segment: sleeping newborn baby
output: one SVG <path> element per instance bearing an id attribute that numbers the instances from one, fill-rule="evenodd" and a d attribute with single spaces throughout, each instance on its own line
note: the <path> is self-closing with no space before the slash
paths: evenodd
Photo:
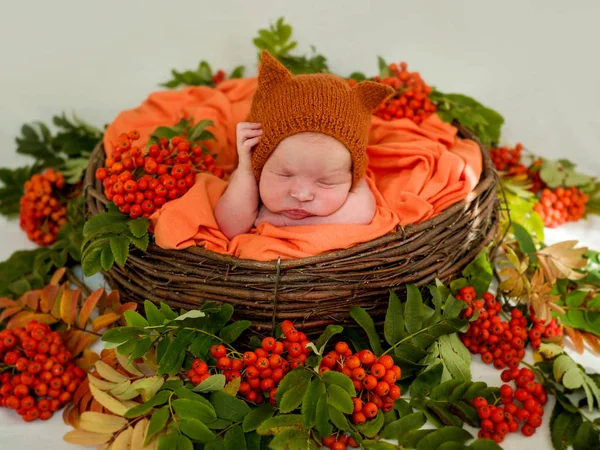
<path id="1" fill-rule="evenodd" d="M 376 209 L 375 199 L 364 177 L 368 162 L 366 152 L 371 115 L 381 102 L 394 91 L 387 86 L 372 82 L 361 82 L 352 87 L 343 79 L 329 74 L 300 75 L 294 77 L 265 50 L 261 58 L 257 88 L 248 121 L 237 125 L 238 166 L 230 178 L 228 186 L 215 209 L 215 218 L 221 230 L 229 240 L 264 221 L 276 226 L 331 224 L 370 224 Z"/>

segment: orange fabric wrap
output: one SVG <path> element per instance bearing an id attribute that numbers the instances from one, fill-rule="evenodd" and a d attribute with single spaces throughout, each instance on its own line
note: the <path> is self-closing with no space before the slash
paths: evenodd
<path id="1" fill-rule="evenodd" d="M 481 153 L 475 142 L 456 138 L 457 129 L 441 121 L 437 115 L 432 115 L 419 126 L 407 119 L 384 121 L 376 116 L 372 117 L 367 153 L 369 157 L 367 180 L 377 200 L 377 211 L 370 225 L 321 225 L 286 227 L 275 227 L 267 223 L 262 223 L 250 233 L 236 236 L 230 241 L 219 230 L 213 214 L 214 209 L 228 182 L 207 174 L 197 174 L 195 185 L 181 198 L 169 202 L 152 216 L 156 243 L 163 248 L 180 249 L 199 244 L 213 251 L 259 261 L 307 257 L 331 250 L 342 249 L 377 238 L 395 230 L 397 226 L 417 223 L 433 217 L 452 204 L 466 197 L 478 182 L 482 169 Z M 169 126 L 178 122 L 182 117 L 193 118 L 195 122 L 204 119 L 214 120 L 215 126 L 210 128 L 217 140 L 208 144 L 210 151 L 219 154 L 214 163 L 231 173 L 237 163 L 235 131 L 237 123 L 246 120 L 250 111 L 251 100 L 257 84 L 256 78 L 224 81 L 215 89 L 204 87 L 190 87 L 177 91 L 155 92 L 137 108 L 121 112 L 107 129 L 104 138 L 106 153 L 110 155 L 120 133 L 137 129 L 142 136 L 138 145 L 144 145 L 147 138 L 158 126 Z"/>

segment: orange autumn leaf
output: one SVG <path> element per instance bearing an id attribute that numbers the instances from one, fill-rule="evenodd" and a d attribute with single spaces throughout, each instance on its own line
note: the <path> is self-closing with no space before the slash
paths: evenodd
<path id="1" fill-rule="evenodd" d="M 583 247 L 575 249 L 573 248 L 578 242 L 573 240 L 556 243 L 537 252 L 538 260 L 541 267 L 548 281 L 553 284 L 558 279 L 578 280 L 585 277 L 585 273 L 576 272 L 574 269 L 581 269 L 587 266 L 587 259 L 583 257 L 587 251 L 587 247 Z"/>
<path id="2" fill-rule="evenodd" d="M 597 336 L 591 333 L 583 331 L 580 331 L 581 334 L 585 342 L 589 345 L 593 352 L 597 354 L 598 355 L 600 355 L 600 338 Z"/>
<path id="3" fill-rule="evenodd" d="M 42 312 L 46 313 L 51 311 L 55 303 L 59 290 L 59 286 L 53 285 L 48 285 L 43 288 L 41 292 L 41 296 L 39 306 Z"/>
<path id="4" fill-rule="evenodd" d="M 530 287 L 529 298 L 537 320 L 543 321 L 547 324 L 552 318 L 552 312 L 554 311 L 560 314 L 564 314 L 566 312 L 556 303 L 560 300 L 560 296 L 552 295 L 551 292 L 553 287 L 551 283 L 545 281 L 543 270 L 537 269 L 531 280 Z"/>
<path id="5" fill-rule="evenodd" d="M 90 347 L 98 338 L 98 336 L 88 333 L 84 333 L 84 335 L 80 337 L 75 346 L 70 350 L 73 356 L 76 357 L 86 349 Z"/>
<path id="6" fill-rule="evenodd" d="M 20 300 L 22 299 L 23 303 L 29 307 L 30 309 L 35 310 L 38 308 L 38 304 L 40 296 L 40 290 L 32 290 L 27 292 L 22 295 Z"/>
<path id="7" fill-rule="evenodd" d="M 7 324 L 7 328 L 11 328 L 24 327 L 28 322 L 32 321 L 36 321 L 40 323 L 47 324 L 52 324 L 58 322 L 55 318 L 48 314 L 38 314 L 28 311 L 22 311 L 14 316 Z"/>
<path id="8" fill-rule="evenodd" d="M 584 343 L 583 338 L 580 332 L 575 329 L 565 325 L 563 330 L 565 331 L 575 347 L 576 352 L 580 354 L 584 353 Z"/>
<path id="9" fill-rule="evenodd" d="M 137 308 L 138 304 L 134 302 L 129 302 L 120 306 L 116 311 L 117 313 L 122 314 L 126 311 L 131 310 L 131 311 L 135 311 Z"/>
<path id="10" fill-rule="evenodd" d="M 10 317 L 15 314 L 22 310 L 23 306 L 14 306 L 6 308 L 5 308 L 0 315 L 0 322 L 2 322 L 9 317 Z"/>
<path id="11" fill-rule="evenodd" d="M 66 272 L 66 268 L 62 267 L 57 270 L 53 275 L 49 283 L 51 285 L 59 285 L 61 280 Z"/>
<path id="12" fill-rule="evenodd" d="M 0 298 L 0 308 L 7 308 L 16 306 L 16 303 L 11 299 L 7 297 L 4 297 Z"/>
<path id="13" fill-rule="evenodd" d="M 98 354 L 88 348 L 83 350 L 82 355 L 76 362 L 78 366 L 88 372 L 95 366 L 95 364 L 100 358 Z"/>
<path id="14" fill-rule="evenodd" d="M 106 308 L 111 309 L 114 311 L 117 311 L 121 305 L 120 295 L 119 291 L 113 290 L 115 291 L 113 291 L 107 295 L 106 302 Z"/>
<path id="15" fill-rule="evenodd" d="M 95 319 L 92 324 L 92 327 L 95 332 L 97 332 L 102 329 L 108 327 L 118 321 L 122 317 L 118 314 L 112 312 L 103 315 Z"/>
<path id="16" fill-rule="evenodd" d="M 78 318 L 78 326 L 81 328 L 85 328 L 92 313 L 99 301 L 105 294 L 104 289 L 100 288 L 90 294 L 82 306 Z"/>
<path id="17" fill-rule="evenodd" d="M 78 301 L 79 301 L 80 291 L 78 290 L 65 289 L 61 298 L 61 318 L 67 325 L 71 325 L 75 324 L 76 317 Z"/>

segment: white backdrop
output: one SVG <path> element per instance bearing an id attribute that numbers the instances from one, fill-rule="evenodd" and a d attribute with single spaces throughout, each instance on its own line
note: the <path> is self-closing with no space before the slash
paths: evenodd
<path id="1" fill-rule="evenodd" d="M 331 71 L 344 76 L 356 70 L 375 75 L 377 68 L 376 55 L 382 55 L 388 62 L 408 61 L 410 70 L 420 71 L 425 81 L 445 92 L 463 92 L 498 110 L 505 118 L 504 143 L 521 142 L 532 151 L 548 158 L 567 157 L 590 175 L 600 176 L 600 62 L 598 58 L 600 3 L 596 0 L 579 0 L 567 3 L 559 0 L 450 1 L 350 0 L 255 1 L 131 0 L 78 1 L 74 0 L 34 1 L 0 0 L 0 56 L 0 166 L 17 166 L 27 163 L 27 158 L 16 156 L 14 139 L 22 123 L 38 120 L 48 122 L 54 114 L 76 112 L 78 116 L 99 127 L 111 121 L 120 110 L 136 106 L 170 76 L 170 69 L 194 69 L 202 58 L 228 72 L 239 63 L 247 66 L 247 75 L 255 75 L 256 51 L 251 41 L 258 31 L 282 15 L 293 27 L 299 51 L 309 52 L 311 43 L 327 58 Z M 4 411 L 0 411 L 0 449 L 76 448 L 59 442 L 65 429 L 59 428 L 60 420 L 23 427 Z M 33 247 L 15 223 L 1 219 L 0 260 L 4 260 L 16 249 Z M 558 238 L 575 237 L 598 249 L 600 245 L 599 221 L 569 226 L 550 236 Z M 546 433 L 525 441 L 512 435 L 504 446 L 508 449 L 524 445 L 542 449 L 550 446 Z M 475 371 L 489 382 L 499 383 L 498 373 L 485 370 L 478 364 Z M 588 356 L 586 366 L 600 369 L 598 361 Z"/>

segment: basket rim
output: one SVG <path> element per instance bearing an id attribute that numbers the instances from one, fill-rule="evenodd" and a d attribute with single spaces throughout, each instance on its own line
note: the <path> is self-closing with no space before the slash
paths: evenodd
<path id="1" fill-rule="evenodd" d="M 451 218 L 459 211 L 466 208 L 495 182 L 497 182 L 498 177 L 486 147 L 476 135 L 466 127 L 455 120 L 452 124 L 457 130 L 457 135 L 474 141 L 478 146 L 482 155 L 482 172 L 475 188 L 463 199 L 451 205 L 443 211 L 435 216 L 422 222 L 405 226 L 398 225 L 396 230 L 378 238 L 343 249 L 334 250 L 311 256 L 301 258 L 283 259 L 279 258 L 267 261 L 239 258 L 235 256 L 216 252 L 200 246 L 193 246 L 178 250 L 174 249 L 163 249 L 152 241 L 145 253 L 150 255 L 154 252 L 175 255 L 185 252 L 192 254 L 197 257 L 205 258 L 242 269 L 271 270 L 282 270 L 316 265 L 329 262 L 359 254 L 365 250 L 399 240 L 404 241 L 409 237 L 428 229 L 433 228 Z M 92 153 L 85 178 L 84 192 L 105 206 L 109 202 L 102 192 L 97 192 L 88 188 L 94 187 L 96 160 L 102 157 L 104 153 L 103 139 L 101 140 Z"/>

